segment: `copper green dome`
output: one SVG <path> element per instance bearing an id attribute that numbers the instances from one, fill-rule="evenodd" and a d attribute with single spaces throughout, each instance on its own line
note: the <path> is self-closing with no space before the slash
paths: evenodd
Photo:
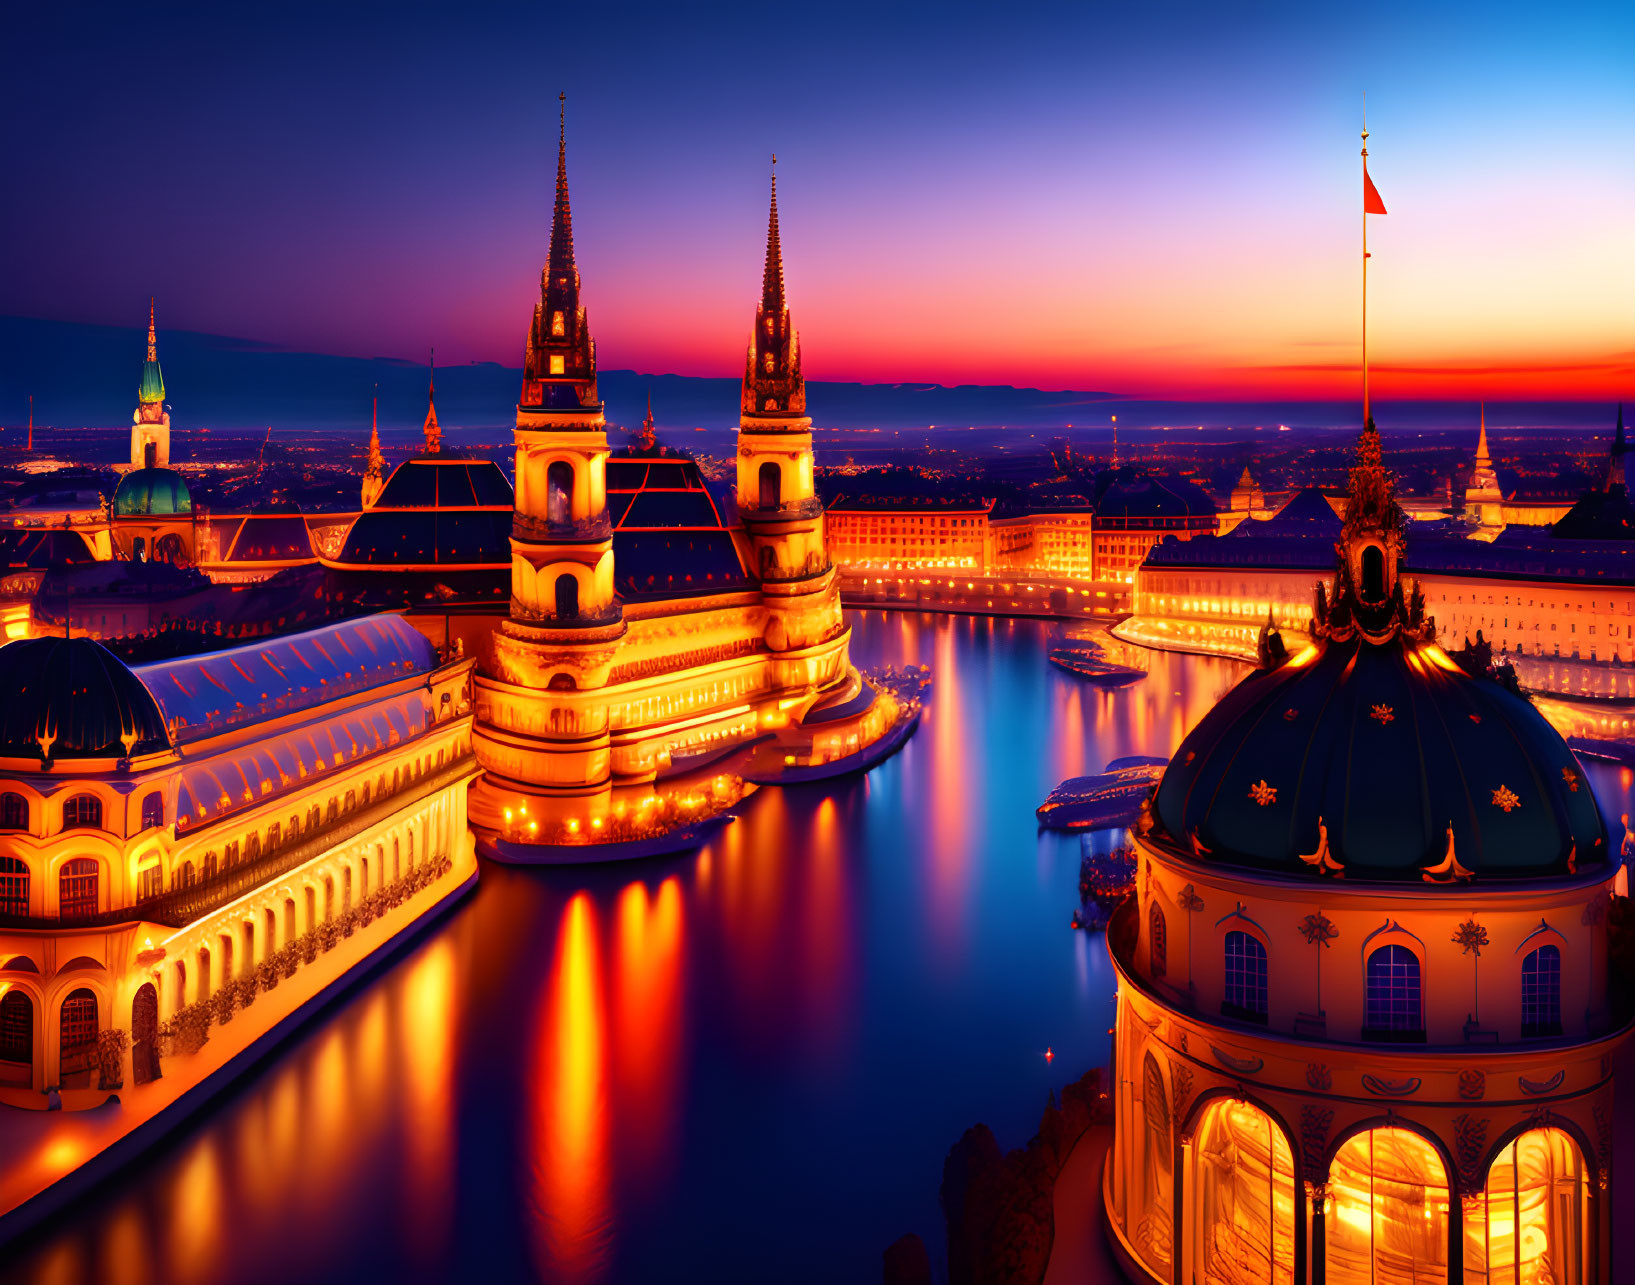
<path id="1" fill-rule="evenodd" d="M 1405 528 L 1370 425 L 1358 455 L 1332 592 L 1317 586 L 1313 637 L 1287 649 L 1269 627 L 1263 636 L 1260 667 L 1223 698 L 1185 738 L 1163 777 L 1151 806 L 1151 833 L 1200 860 L 1306 876 L 1456 885 L 1466 881 L 1567 875 L 1609 861 L 1608 837 L 1589 783 L 1568 745 L 1513 681 L 1476 650 L 1452 657 L 1437 644 L 1417 586 L 1405 592 L 1398 575 Z"/>
<path id="2" fill-rule="evenodd" d="M 187 486 L 179 473 L 167 468 L 150 467 L 129 472 L 119 481 L 114 498 L 115 517 L 188 515 L 192 512 L 192 502 Z"/>
<path id="3" fill-rule="evenodd" d="M 148 404 L 161 403 L 165 397 L 165 390 L 162 372 L 159 362 L 155 359 L 144 363 L 138 396 L 140 402 Z"/>

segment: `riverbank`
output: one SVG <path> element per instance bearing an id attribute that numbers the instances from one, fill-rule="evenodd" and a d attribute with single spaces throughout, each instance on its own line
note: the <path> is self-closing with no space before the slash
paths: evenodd
<path id="1" fill-rule="evenodd" d="M 469 837 L 457 846 L 447 871 L 372 922 L 360 926 L 236 1014 L 234 1019 L 210 1029 L 209 1038 L 197 1051 L 164 1058 L 161 1078 L 101 1094 L 103 1102 L 80 1111 L 0 1109 L 0 1153 L 10 1158 L 0 1175 L 0 1245 L 17 1239 L 155 1147 L 205 1109 L 306 1025 L 386 966 L 472 891 L 479 879 L 475 851 Z"/>
<path id="2" fill-rule="evenodd" d="M 1132 588 L 1123 582 L 1062 580 L 1047 578 L 950 573 L 878 572 L 867 573 L 841 568 L 838 582 L 844 606 L 851 608 L 871 607 L 938 613 L 1112 622 L 1129 612 Z"/>

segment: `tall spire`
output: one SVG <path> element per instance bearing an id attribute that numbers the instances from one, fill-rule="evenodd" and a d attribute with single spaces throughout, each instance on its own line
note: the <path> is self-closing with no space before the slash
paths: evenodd
<path id="1" fill-rule="evenodd" d="M 428 409 L 423 428 L 424 436 L 424 451 L 427 455 L 440 453 L 440 445 L 441 433 L 435 409 L 435 350 L 432 348 L 430 356 L 430 370 L 428 392 Z"/>
<path id="2" fill-rule="evenodd" d="M 1485 426 L 1485 402 L 1481 403 L 1479 440 L 1475 464 L 1477 470 L 1491 469 L 1491 458 Z"/>
<path id="3" fill-rule="evenodd" d="M 548 256 L 541 274 L 541 295 L 532 320 L 525 348 L 523 389 L 519 404 L 524 410 L 577 411 L 601 406 L 596 385 L 595 348 L 588 330 L 586 313 L 580 302 L 580 277 L 575 263 L 565 149 L 565 94 L 559 94 L 559 139 L 556 192 Z"/>
<path id="4" fill-rule="evenodd" d="M 555 202 L 549 256 L 549 269 L 552 274 L 572 270 L 574 263 L 571 211 L 565 161 L 565 92 L 559 94 L 559 145 Z"/>
<path id="5" fill-rule="evenodd" d="M 368 445 L 367 461 L 362 483 L 362 503 L 365 508 L 373 506 L 384 486 L 385 465 L 378 432 L 378 387 L 377 383 L 372 403 L 372 413 L 371 432 Z"/>
<path id="6" fill-rule="evenodd" d="M 805 390 L 800 364 L 798 332 L 793 327 L 785 295 L 778 215 L 774 156 L 762 298 L 758 308 L 748 349 L 741 401 L 741 414 L 752 416 L 805 416 Z"/>
<path id="7" fill-rule="evenodd" d="M 770 313 L 781 314 L 785 307 L 784 283 L 778 215 L 776 183 L 776 153 L 772 157 L 771 193 L 765 264 L 763 278 L 763 309 Z"/>
<path id="8" fill-rule="evenodd" d="M 143 408 L 139 413 L 145 421 L 156 421 L 160 415 L 165 396 L 163 377 L 157 354 L 154 301 L 150 296 L 150 313 L 147 340 L 146 356 L 139 387 L 138 399 Z"/>

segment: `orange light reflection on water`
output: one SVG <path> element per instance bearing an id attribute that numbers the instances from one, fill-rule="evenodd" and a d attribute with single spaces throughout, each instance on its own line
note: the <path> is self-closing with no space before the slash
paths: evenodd
<path id="1" fill-rule="evenodd" d="M 621 1141 L 620 1156 L 631 1164 L 632 1177 L 657 1188 L 670 1169 L 679 1096 L 680 1041 L 682 1029 L 683 901 L 677 877 L 665 878 L 650 901 L 646 885 L 634 881 L 620 893 L 616 907 L 615 975 L 614 1114 Z"/>
<path id="2" fill-rule="evenodd" d="M 536 1075 L 542 1090 L 534 1100 L 536 1228 L 541 1274 L 560 1281 L 594 1281 L 605 1267 L 611 1238 L 607 1097 L 607 1031 L 601 979 L 601 958 L 595 909 L 589 896 L 581 891 L 566 904 L 558 930 L 556 953 L 546 994 L 545 1016 L 536 1033 Z"/>

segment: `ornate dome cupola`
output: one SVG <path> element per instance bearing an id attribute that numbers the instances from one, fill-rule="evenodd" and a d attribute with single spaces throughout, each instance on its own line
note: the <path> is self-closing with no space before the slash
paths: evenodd
<path id="1" fill-rule="evenodd" d="M 1405 521 L 1371 421 L 1359 441 L 1332 592 L 1318 586 L 1310 645 L 1288 652 L 1269 629 L 1261 641 L 1261 666 L 1224 697 L 1185 738 L 1162 779 L 1151 812 L 1152 829 L 1188 855 L 1214 862 L 1316 876 L 1439 883 L 1570 874 L 1609 861 L 1606 832 L 1590 790 L 1570 749 L 1525 695 L 1464 653 L 1457 661 L 1438 645 L 1417 584 L 1405 595 L 1400 576 Z"/>
<path id="2" fill-rule="evenodd" d="M 146 355 L 138 390 L 138 405 L 134 413 L 131 440 L 130 463 L 133 468 L 163 468 L 169 465 L 170 419 L 165 407 L 166 390 L 157 352 L 154 303 L 151 298 Z"/>
<path id="3" fill-rule="evenodd" d="M 565 162 L 565 95 L 560 95 L 559 148 L 554 215 L 548 257 L 541 274 L 541 300 L 536 306 L 526 345 L 523 388 L 518 409 L 558 410 L 601 409 L 597 386 L 595 344 L 590 334 L 586 312 L 580 301 L 580 277 L 575 263 L 569 194 Z"/>

